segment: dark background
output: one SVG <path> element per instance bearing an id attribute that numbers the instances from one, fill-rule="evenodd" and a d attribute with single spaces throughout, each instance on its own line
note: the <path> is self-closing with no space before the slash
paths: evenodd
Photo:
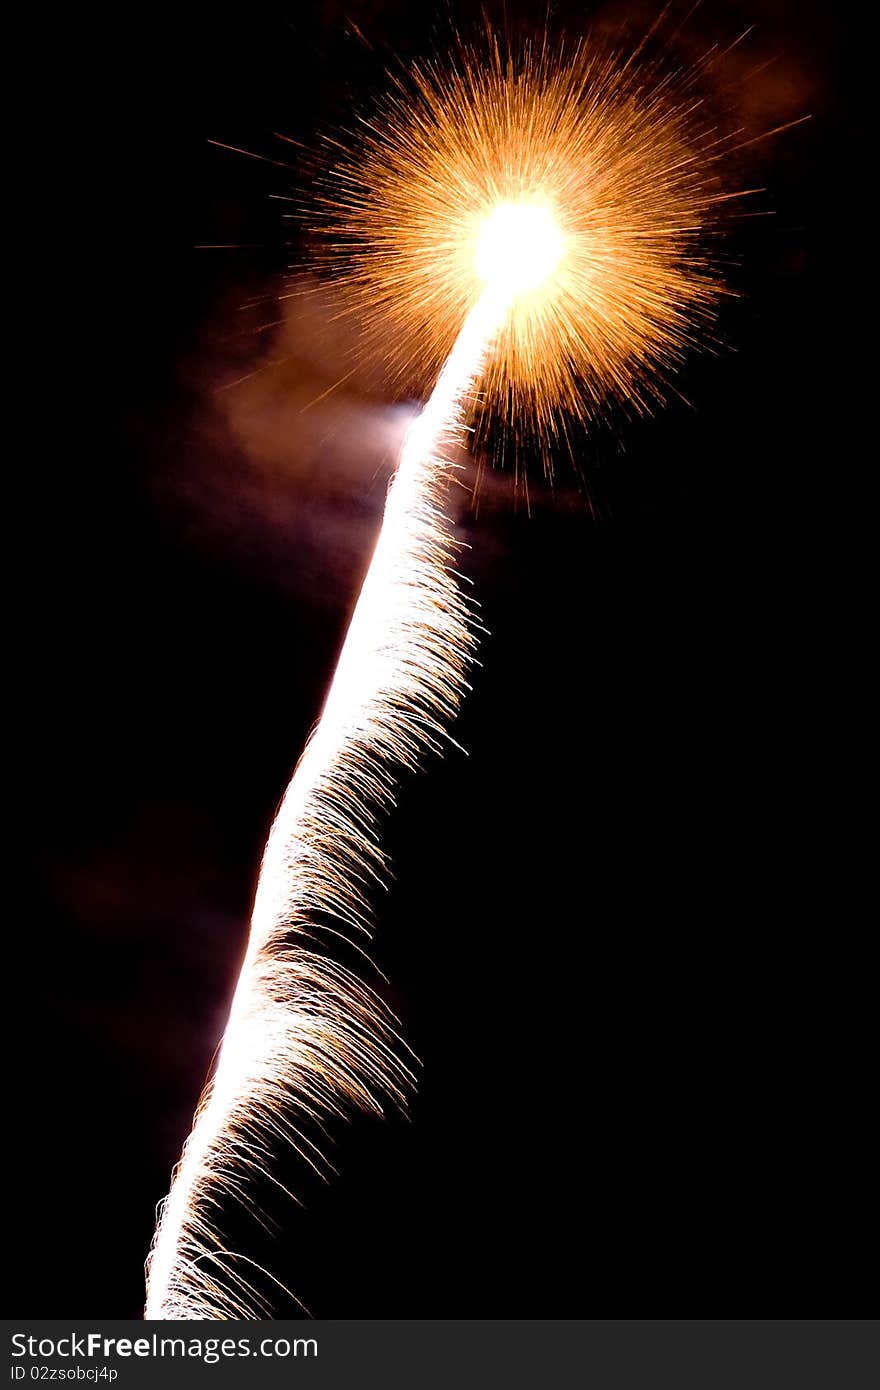
<path id="1" fill-rule="evenodd" d="M 479 514 L 459 518 L 490 638 L 456 737 L 467 747 L 406 784 L 386 838 L 396 871 L 373 951 L 424 1071 L 409 1121 L 356 1122 L 336 1134 L 337 1179 L 323 1189 L 287 1163 L 306 1207 L 278 1206 L 276 1239 L 242 1235 L 317 1316 L 841 1315 L 865 1312 L 868 916 L 850 885 L 859 849 L 860 748 L 853 736 L 857 498 L 852 377 L 841 324 L 841 277 L 856 248 L 841 229 L 853 129 L 844 107 L 847 7 L 715 0 L 688 30 L 698 47 L 757 23 L 745 69 L 782 55 L 742 100 L 759 128 L 809 112 L 812 121 L 762 146 L 753 168 L 773 216 L 744 223 L 732 236 L 739 290 L 722 326 L 733 351 L 693 362 L 682 384 L 691 401 L 596 445 L 583 492 L 563 464 L 552 493 L 533 476 L 529 512 L 505 475 L 494 475 Z M 274 292 L 291 253 L 280 195 L 298 184 L 297 149 L 272 139 L 274 129 L 308 141 L 376 87 L 390 54 L 423 54 L 444 36 L 444 13 L 359 0 L 351 4 L 156 7 L 59 19 L 22 55 L 35 105 L 50 113 L 41 154 L 53 206 L 36 221 L 51 312 L 38 320 L 22 471 L 34 485 L 32 538 L 15 589 L 26 630 L 26 717 L 12 732 L 29 764 L 24 819 L 37 876 L 13 925 L 10 1244 L 16 1316 L 131 1316 L 142 1306 L 142 1260 L 229 1003 L 266 828 L 323 694 L 379 518 L 387 470 L 343 459 L 324 481 L 278 464 L 279 419 L 268 454 L 246 448 L 227 384 L 273 356 Z M 212 138 L 294 165 L 290 170 L 209 146 Z M 648 10 L 633 5 L 597 20 L 643 27 Z M 249 429 L 265 398 L 249 394 Z"/>

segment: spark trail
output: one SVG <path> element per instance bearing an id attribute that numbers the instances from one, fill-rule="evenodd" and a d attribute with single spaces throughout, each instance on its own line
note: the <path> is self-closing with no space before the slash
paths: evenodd
<path id="1" fill-rule="evenodd" d="M 222 1202 L 233 1194 L 247 1204 L 247 1178 L 255 1168 L 266 1171 L 272 1138 L 290 1139 L 305 1161 L 321 1171 L 326 1165 L 309 1132 L 352 1107 L 381 1112 L 383 1099 L 402 1100 L 410 1076 L 394 1049 L 394 1020 L 373 990 L 314 946 L 322 926 L 347 936 L 370 930 L 369 886 L 383 877 L 384 858 L 378 839 L 378 814 L 393 801 L 396 769 L 413 766 L 425 749 L 437 747 L 462 698 L 465 674 L 475 641 L 467 606 L 452 569 L 455 544 L 443 504 L 455 447 L 466 429 L 471 397 L 508 308 L 509 293 L 491 282 L 469 314 L 427 403 L 408 429 L 387 501 L 381 530 L 321 716 L 290 783 L 267 841 L 255 901 L 249 941 L 219 1056 L 161 1213 L 148 1265 L 148 1319 L 207 1319 L 266 1316 L 267 1304 L 252 1283 L 245 1258 L 224 1249 L 216 1220 Z"/>

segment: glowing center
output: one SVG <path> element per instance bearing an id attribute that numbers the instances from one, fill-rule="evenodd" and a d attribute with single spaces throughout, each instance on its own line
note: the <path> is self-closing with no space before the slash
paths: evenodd
<path id="1" fill-rule="evenodd" d="M 527 203 L 505 203 L 499 205 L 486 220 L 481 231 L 476 260 L 477 271 L 483 281 L 515 294 L 534 290 L 552 275 L 558 265 L 564 251 L 564 237 L 552 213 L 545 205 Z"/>

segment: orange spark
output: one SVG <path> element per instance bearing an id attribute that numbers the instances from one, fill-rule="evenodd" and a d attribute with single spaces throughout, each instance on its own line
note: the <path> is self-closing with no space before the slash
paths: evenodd
<path id="1" fill-rule="evenodd" d="M 385 369 L 406 380 L 434 377 L 481 290 L 487 259 L 502 257 L 512 209 L 556 230 L 551 272 L 524 286 L 497 341 L 485 375 L 485 411 L 528 420 L 533 432 L 552 441 L 562 412 L 601 415 L 612 398 L 639 412 L 650 410 L 690 346 L 708 337 L 723 284 L 713 248 L 727 192 L 718 177 L 721 143 L 688 75 L 617 57 L 584 42 L 570 50 L 526 47 L 512 54 L 463 47 L 452 64 L 426 63 L 399 79 L 317 188 L 318 235 L 346 304 L 367 324 L 367 342 L 375 341 Z M 487 251 L 487 228 L 494 229 L 494 247 Z"/>

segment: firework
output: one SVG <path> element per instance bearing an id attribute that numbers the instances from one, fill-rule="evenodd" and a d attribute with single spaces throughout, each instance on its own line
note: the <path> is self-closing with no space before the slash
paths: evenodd
<path id="1" fill-rule="evenodd" d="M 702 247 L 721 195 L 708 152 L 710 137 L 685 86 L 577 49 L 570 58 L 526 52 L 517 60 L 461 58 L 451 69 L 419 68 L 372 122 L 322 190 L 323 234 L 347 299 L 397 330 L 410 370 L 440 373 L 436 386 L 406 436 L 377 544 L 320 719 L 301 759 L 269 836 L 255 900 L 250 937 L 221 1051 L 163 1208 L 148 1266 L 148 1317 L 213 1318 L 266 1315 L 246 1258 L 225 1250 L 218 1229 L 221 1206 L 232 1197 L 252 1206 L 249 1185 L 255 1169 L 269 1171 L 273 1141 L 288 1138 L 308 1165 L 325 1168 L 311 1135 L 335 1115 L 403 1100 L 411 1076 L 398 1051 L 395 1020 L 377 996 L 322 948 L 327 930 L 351 938 L 371 929 L 371 887 L 385 875 L 378 822 L 393 800 L 396 773 L 438 746 L 459 705 L 476 639 L 453 569 L 455 542 L 443 507 L 454 451 L 470 421 L 478 382 L 491 403 L 524 406 L 552 436 L 560 406 L 599 410 L 612 393 L 639 409 L 646 408 L 689 343 L 707 328 L 720 285 Z"/>

